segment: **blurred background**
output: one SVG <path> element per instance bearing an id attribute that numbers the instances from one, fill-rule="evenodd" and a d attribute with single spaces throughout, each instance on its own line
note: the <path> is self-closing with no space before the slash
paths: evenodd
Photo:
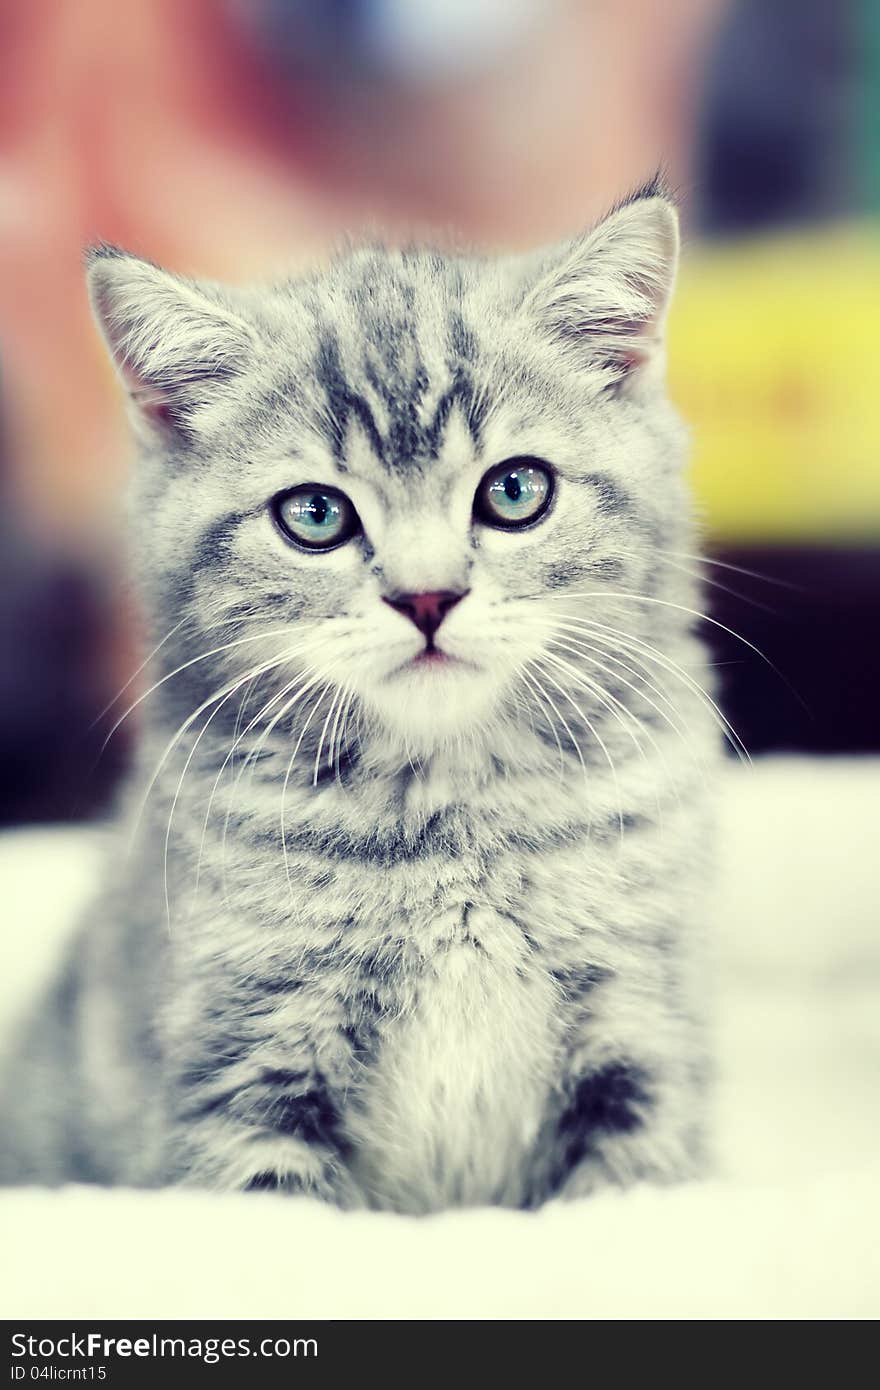
<path id="1" fill-rule="evenodd" d="M 81 818 L 105 808 L 137 732 L 126 725 L 97 759 L 108 725 L 92 722 L 137 664 L 137 616 L 125 602 L 116 509 L 130 460 L 120 396 L 89 318 L 81 271 L 82 246 L 102 237 L 183 272 L 235 280 L 298 267 L 322 255 L 340 235 L 381 228 L 391 240 L 450 235 L 487 248 L 524 247 L 576 232 L 661 165 L 681 197 L 688 250 L 670 328 L 671 391 L 694 428 L 693 476 L 711 559 L 710 613 L 763 650 L 775 670 L 718 627 L 709 629 L 728 715 L 753 754 L 777 749 L 850 754 L 880 750 L 880 343 L 880 0 L 394 0 L 0 0 L 0 823 Z"/>

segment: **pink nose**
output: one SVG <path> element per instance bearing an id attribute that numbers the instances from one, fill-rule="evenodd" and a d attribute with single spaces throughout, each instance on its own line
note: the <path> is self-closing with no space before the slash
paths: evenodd
<path id="1" fill-rule="evenodd" d="M 385 597 L 384 601 L 410 619 L 430 642 L 447 614 L 468 592 L 434 591 L 423 593 L 398 595 L 394 597 Z"/>

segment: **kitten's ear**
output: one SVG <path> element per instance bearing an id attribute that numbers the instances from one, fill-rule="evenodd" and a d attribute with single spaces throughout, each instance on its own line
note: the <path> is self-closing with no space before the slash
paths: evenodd
<path id="1" fill-rule="evenodd" d="M 87 280 L 92 307 L 111 354 L 136 408 L 136 416 L 154 429 L 186 438 L 191 437 L 193 416 L 200 408 L 210 402 L 218 384 L 231 380 L 245 368 L 257 346 L 252 329 L 224 304 L 221 291 L 174 276 L 143 260 L 112 247 L 98 246 L 87 253 Z"/>
<path id="2" fill-rule="evenodd" d="M 646 377 L 648 369 L 662 370 L 664 324 L 676 274 L 679 247 L 678 218 L 672 203 L 653 184 L 614 210 L 591 232 L 557 251 L 527 296 L 524 306 L 540 326 L 580 362 L 608 369 L 609 381 L 621 383 Z"/>

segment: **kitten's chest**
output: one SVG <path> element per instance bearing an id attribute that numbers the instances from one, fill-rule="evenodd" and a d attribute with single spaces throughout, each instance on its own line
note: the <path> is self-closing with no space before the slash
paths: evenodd
<path id="1" fill-rule="evenodd" d="M 364 1069 L 349 1124 L 357 1175 L 372 1199 L 408 1212 L 430 1211 L 447 1205 L 492 1202 L 515 1204 L 522 1200 L 525 1160 L 543 1118 L 559 1042 L 554 984 L 529 957 L 515 924 L 490 909 L 466 909 L 467 929 L 444 937 L 439 924 L 434 952 L 417 967 L 405 965 L 373 1035 L 369 1064 Z"/>

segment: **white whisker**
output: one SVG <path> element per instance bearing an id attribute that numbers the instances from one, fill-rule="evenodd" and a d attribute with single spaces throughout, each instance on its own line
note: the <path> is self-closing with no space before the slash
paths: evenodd
<path id="1" fill-rule="evenodd" d="M 237 790 L 249 767 L 256 767 L 258 757 L 276 727 L 294 707 L 322 678 L 320 673 L 314 673 L 305 682 L 281 707 L 258 737 L 253 747 L 246 756 L 230 792 L 221 840 L 221 867 L 224 886 L 224 898 L 226 895 L 226 849 L 229 826 Z M 245 730 L 243 738 L 259 719 L 263 718 L 272 705 L 303 678 L 301 671 L 278 695 L 266 703 Z"/>
<path id="2" fill-rule="evenodd" d="M 322 750 L 329 725 L 338 701 L 341 701 L 342 687 L 336 687 L 326 718 L 322 727 L 315 756 L 312 780 L 312 785 L 317 787 Z"/>
<path id="3" fill-rule="evenodd" d="M 102 744 L 99 756 L 105 751 L 111 739 L 125 720 L 145 701 L 163 685 L 187 669 L 201 662 L 250 642 L 265 640 L 273 635 L 290 636 L 289 629 L 278 629 L 238 638 L 189 659 L 155 682 L 135 700 L 113 725 Z"/>
<path id="4" fill-rule="evenodd" d="M 686 721 L 681 724 L 675 721 L 682 719 L 681 713 L 670 699 L 651 680 L 645 670 L 630 665 L 619 657 L 582 639 L 577 640 L 566 630 L 565 644 L 582 655 L 589 653 L 591 665 L 604 672 L 633 692 L 637 698 L 644 701 L 681 737 L 690 731 Z M 670 713 L 666 713 L 645 693 L 647 688 L 662 703 Z M 636 686 L 618 673 L 624 670 L 642 684 Z"/>
<path id="5" fill-rule="evenodd" d="M 165 746 L 158 763 L 149 780 L 132 827 L 131 839 L 134 839 L 149 798 L 168 757 L 178 741 L 201 714 L 217 701 L 223 701 L 227 695 L 231 694 L 244 685 L 254 675 L 253 671 L 249 671 L 215 692 L 205 700 L 188 716 Z M 264 669 L 269 669 L 274 665 L 279 665 L 286 658 L 282 655 L 264 664 Z"/>
<path id="6" fill-rule="evenodd" d="M 725 593 L 743 603 L 772 615 L 778 614 L 778 610 L 763 602 L 748 595 L 744 594 L 728 585 L 679 562 L 663 552 L 658 550 L 657 556 L 662 562 L 701 584 Z"/>
<path id="7" fill-rule="evenodd" d="M 548 714 L 548 722 L 559 752 L 559 781 L 563 781 L 565 770 L 565 755 L 555 724 Z M 535 683 L 525 667 L 517 673 L 517 677 L 525 686 L 527 690 L 537 691 L 540 703 L 541 695 L 540 689 Z"/>
<path id="8" fill-rule="evenodd" d="M 699 742 L 693 735 L 692 726 L 676 708 L 641 671 L 637 671 L 602 648 L 571 635 L 570 629 L 566 629 L 564 644 L 553 638 L 551 645 L 568 651 L 574 656 L 586 657 L 591 665 L 605 671 L 628 688 L 654 711 L 683 743 L 694 759 L 704 780 L 706 776 L 706 768 L 699 750 Z M 670 709 L 675 718 L 671 717 L 654 702 L 641 687 L 636 687 L 599 659 L 600 655 L 643 681 Z M 626 711 L 642 728 L 660 757 L 666 771 L 670 773 L 669 764 L 662 749 L 644 727 L 641 720 L 631 711 Z M 671 782 L 680 803 L 680 795 L 674 777 Z M 623 710 L 627 708 L 622 702 L 618 702 Z M 606 691 L 609 698 L 616 698 Z"/>
<path id="9" fill-rule="evenodd" d="M 652 604 L 681 612 L 693 618 L 707 623 L 724 632 L 756 654 L 787 685 L 789 684 L 762 650 L 735 630 L 700 610 L 652 596 L 619 591 L 591 591 L 571 592 L 564 595 L 565 599 L 621 599 Z"/>
<path id="10" fill-rule="evenodd" d="M 96 716 L 88 727 L 90 733 L 99 724 L 136 680 L 139 675 L 147 668 L 158 653 L 187 620 L 188 615 L 184 615 L 165 635 L 161 640 L 150 652 L 130 676 L 126 682 Z M 105 744 L 100 751 L 104 751 Z"/>
<path id="11" fill-rule="evenodd" d="M 293 888 L 290 870 L 285 817 L 285 804 L 288 787 L 295 760 L 311 721 L 319 708 L 325 696 L 332 688 L 332 683 L 327 681 L 322 688 L 317 699 L 304 723 L 299 736 L 288 763 L 282 787 L 280 811 L 280 830 L 284 867 L 290 897 L 293 898 Z"/>
<path id="12" fill-rule="evenodd" d="M 293 679 L 285 684 L 280 691 L 263 704 L 241 733 L 234 732 L 233 741 L 214 779 L 203 824 L 194 890 L 197 894 L 200 877 L 200 869 L 214 800 L 221 780 L 228 764 L 233 763 L 236 751 L 251 730 L 304 676 L 301 670 Z M 305 693 L 315 682 L 316 677 L 306 683 L 269 724 L 245 759 L 233 785 L 225 818 L 222 842 L 224 852 L 231 810 L 235 792 L 250 763 L 264 744 L 279 721 L 293 707 L 300 695 Z M 255 682 L 252 678 L 250 686 Z"/>
<path id="13" fill-rule="evenodd" d="M 580 708 L 575 700 L 555 679 L 552 675 L 543 669 L 543 658 L 531 664 L 538 664 L 544 675 L 568 701 L 578 713 L 603 753 L 608 764 L 614 784 L 618 802 L 618 817 L 621 841 L 624 834 L 624 821 L 622 801 L 617 771 L 614 762 L 606 745 L 593 724 Z M 586 778 L 586 768 L 578 745 L 576 744 L 580 761 Z"/>
<path id="14" fill-rule="evenodd" d="M 638 736 L 639 733 L 648 741 L 660 760 L 671 786 L 675 789 L 675 780 L 672 776 L 663 749 L 635 713 L 598 683 L 592 680 L 564 659 L 545 653 L 541 660 L 550 661 L 558 668 L 575 680 L 576 684 L 599 700 L 627 735 L 642 759 L 647 761 L 647 756 Z M 659 821 L 662 825 L 664 817 L 658 790 L 655 797 Z M 629 723 L 623 718 L 624 714 L 629 718 Z"/>
<path id="15" fill-rule="evenodd" d="M 684 684 L 712 714 L 724 734 L 740 758 L 750 764 L 751 758 L 745 745 L 733 726 L 713 699 L 695 679 L 676 662 L 642 639 L 611 625 L 566 615 L 567 620 L 576 629 L 585 628 L 595 640 L 613 646 L 617 651 L 621 646 L 635 656 L 644 653 L 646 659 L 659 666 Z M 606 634 L 618 639 L 615 644 Z"/>

